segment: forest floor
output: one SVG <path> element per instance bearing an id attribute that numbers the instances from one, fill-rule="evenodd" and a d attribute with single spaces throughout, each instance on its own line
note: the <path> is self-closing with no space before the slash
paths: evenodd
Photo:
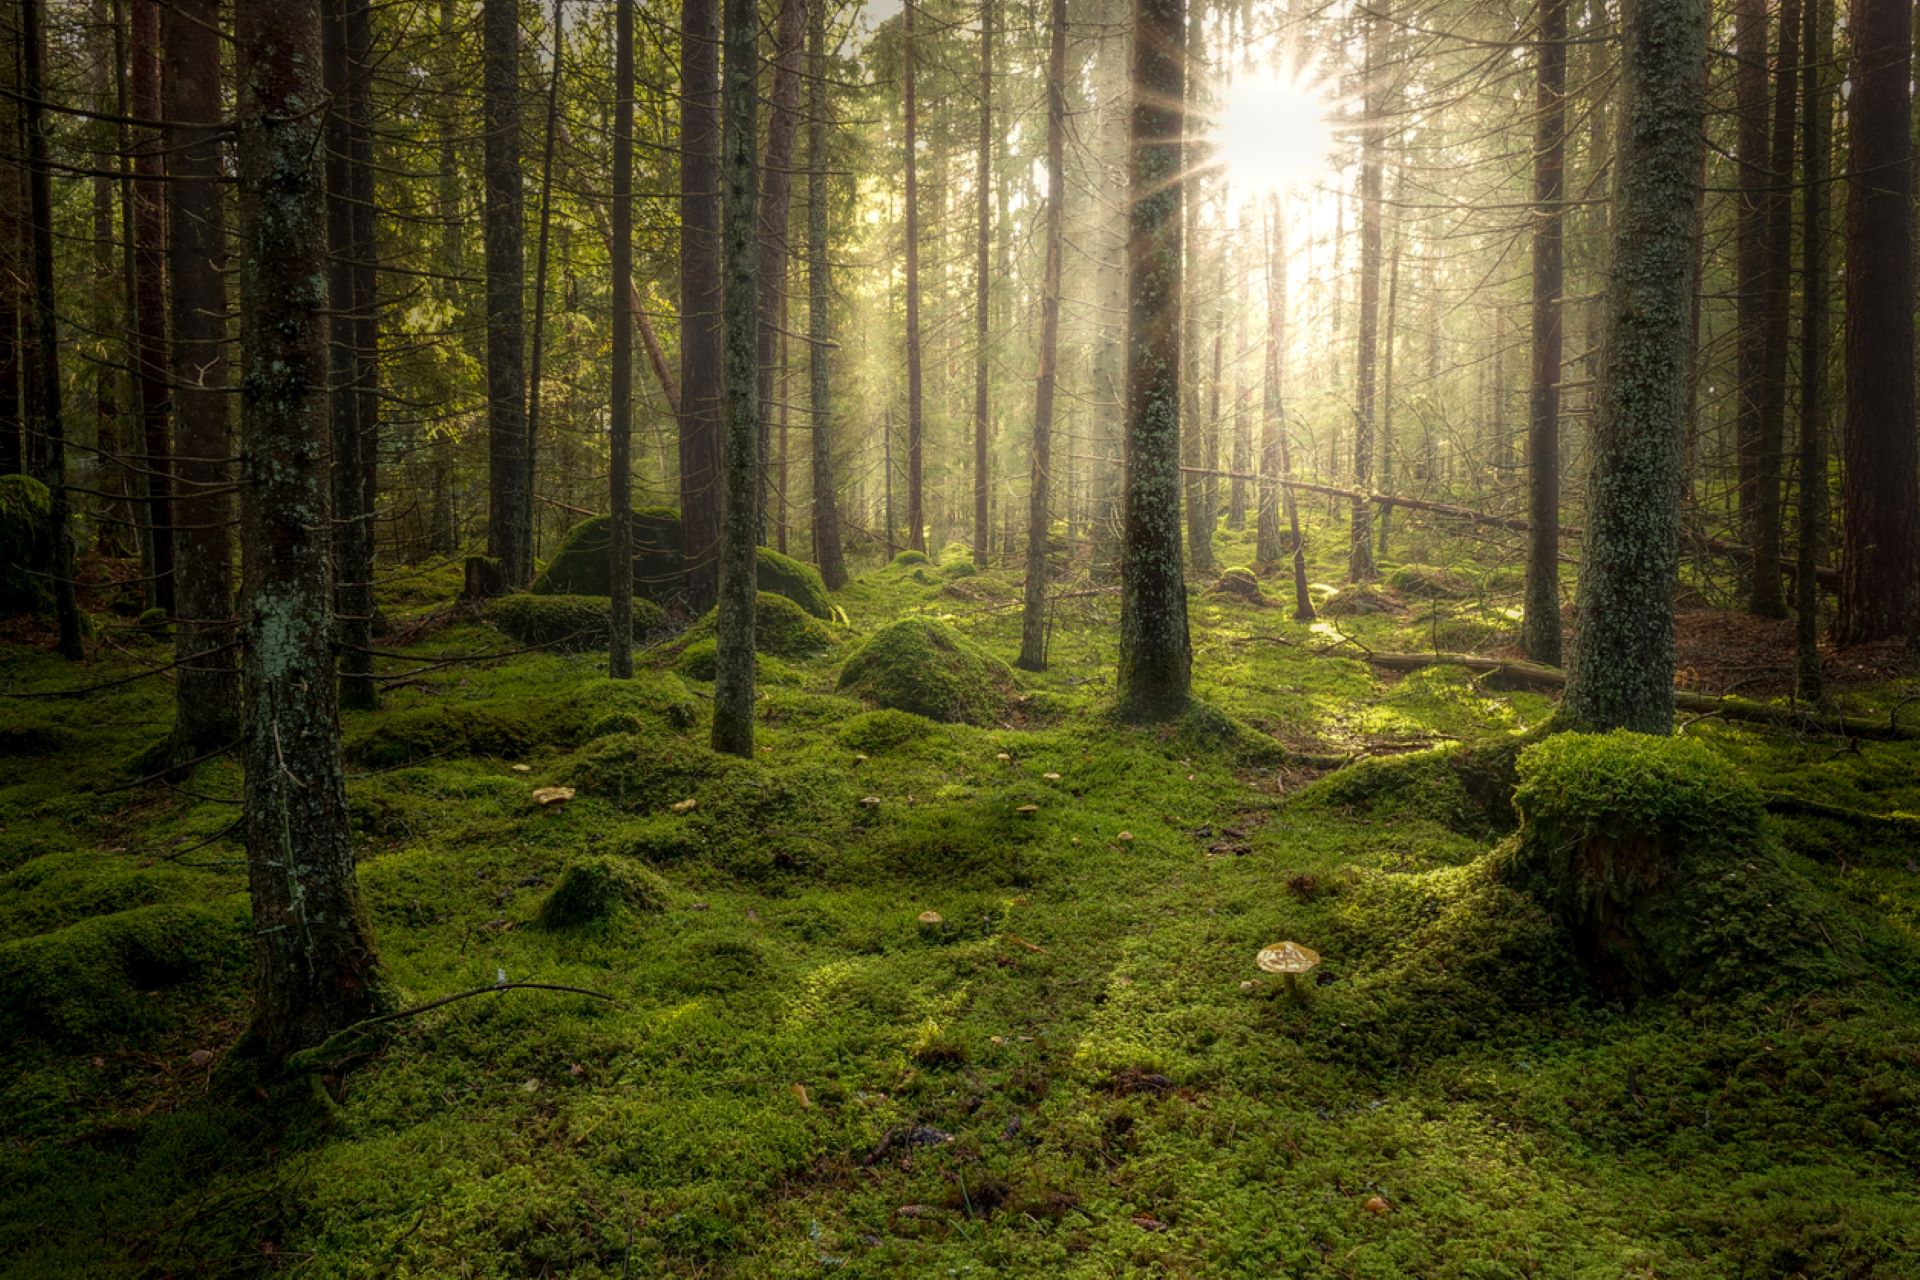
<path id="1" fill-rule="evenodd" d="M 505 981 L 565 984 L 615 998 L 515 989 L 453 1002 L 340 1048 L 307 1100 L 233 1086 L 223 1058 L 244 1025 L 248 960 L 236 761 L 210 760 L 183 783 L 133 785 L 129 762 L 167 728 L 171 688 L 158 678 L 0 709 L 0 1274 L 11 1276 L 857 1276 L 1912 1277 L 1920 1271 L 1920 845 L 1899 827 L 1776 815 L 1768 835 L 1865 956 L 1838 978 L 1612 1004 L 1538 956 L 1472 873 L 1513 819 L 1434 780 L 1374 792 L 1312 781 L 1340 761 L 1506 737 L 1542 723 L 1553 703 L 1442 667 L 1391 676 L 1360 660 L 1364 649 L 1503 651 L 1518 616 L 1518 574 L 1476 567 L 1473 545 L 1403 527 L 1401 555 L 1445 572 L 1400 574 L 1379 612 L 1297 624 L 1275 577 L 1268 608 L 1205 592 L 1192 596 L 1195 690 L 1210 708 L 1157 731 L 1109 719 L 1118 600 L 1098 592 L 1057 601 L 1048 673 L 1021 676 L 1001 724 L 981 729 L 873 712 L 835 690 L 840 665 L 865 634 L 901 616 L 937 616 L 1003 659 L 1018 648 L 1018 574 L 945 561 L 869 568 L 834 598 L 847 617 L 817 658 L 764 662 L 760 756 L 735 762 L 705 748 L 710 686 L 675 673 L 672 645 L 649 652 L 632 687 L 604 682 L 604 652 L 436 663 L 519 647 L 481 620 L 457 620 L 385 660 L 385 708 L 346 717 L 350 802 L 372 928 L 402 1004 Z M 1683 726 L 1764 790 L 1879 814 L 1920 814 L 1920 746 L 1762 732 L 1709 716 Z M 1682 616 L 1682 667 L 1690 687 L 1772 697 L 1791 668 L 1791 627 L 1703 611 Z M 18 632 L 0 647 L 0 691 L 40 693 L 124 677 L 165 658 L 163 643 L 122 628 L 79 673 Z M 594 928 L 540 928 L 540 908 L 569 865 L 604 855 L 643 868 L 633 904 Z M 1844 709 L 1883 715 L 1920 688 L 1896 649 L 1832 657 Z M 398 571 L 381 596 L 396 623 L 448 604 L 454 571 Z M 1287 938 L 1323 955 L 1301 1001 L 1278 996 L 1253 954 Z M 1249 559 L 1245 540 L 1222 533 L 1220 563 Z M 1329 533 L 1315 581 L 1337 582 Z M 543 786 L 575 787 L 570 802 L 537 804 Z"/>

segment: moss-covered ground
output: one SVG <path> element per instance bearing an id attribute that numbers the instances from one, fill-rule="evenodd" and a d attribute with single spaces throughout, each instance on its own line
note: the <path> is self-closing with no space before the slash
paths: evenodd
<path id="1" fill-rule="evenodd" d="M 1015 677 L 1002 714 L 983 726 L 938 723 L 836 692 L 841 665 L 873 632 L 902 617 L 937 620 L 992 657 L 1012 658 L 1020 632 L 1017 570 L 902 561 L 868 568 L 840 593 L 823 652 L 765 660 L 758 758 L 722 759 L 706 749 L 710 690 L 668 644 L 630 687 L 606 683 L 599 651 L 439 664 L 521 645 L 474 618 L 428 634 L 391 661 L 383 710 L 347 718 L 349 788 L 365 896 L 387 969 L 407 1005 L 506 979 L 587 988 L 615 999 L 518 989 L 457 1001 L 344 1046 L 310 1086 L 241 1084 L 224 1056 L 245 1023 L 247 942 L 236 763 L 216 758 L 179 783 L 130 786 L 126 763 L 168 727 L 170 687 L 147 679 L 75 699 L 6 698 L 0 713 L 0 1275 L 751 1276 L 1909 1277 L 1920 1273 L 1920 849 L 1901 824 L 1768 814 L 1765 834 L 1793 889 L 1819 899 L 1798 945 L 1829 959 L 1620 1006 L 1593 993 L 1552 919 L 1490 870 L 1513 812 L 1483 773 L 1453 766 L 1544 722 L 1553 704 L 1442 668 L 1392 677 L 1343 652 L 1499 647 L 1513 631 L 1519 582 L 1429 531 L 1412 530 L 1385 607 L 1296 624 L 1285 574 L 1262 583 L 1272 608 L 1194 586 L 1196 712 L 1159 730 L 1110 719 L 1118 597 L 1078 582 L 1054 607 L 1049 672 Z M 1790 738 L 1706 718 L 1683 730 L 1760 789 L 1878 814 L 1920 813 L 1920 746 Z M 123 627 L 81 672 L 28 644 L 0 646 L 0 691 L 33 694 L 130 675 L 164 648 Z M 382 601 L 398 623 L 453 598 L 458 572 L 398 572 Z M 1324 957 L 1291 1002 L 1252 963 L 1257 948 L 1288 938 Z M 1903 678 L 1846 689 L 1849 710 L 1886 710 L 1916 690 Z M 1250 563 L 1251 546 L 1223 533 L 1216 562 Z M 1317 580 L 1332 583 L 1338 547 L 1322 544 Z M 1392 768 L 1401 754 L 1436 745 L 1451 753 Z"/>

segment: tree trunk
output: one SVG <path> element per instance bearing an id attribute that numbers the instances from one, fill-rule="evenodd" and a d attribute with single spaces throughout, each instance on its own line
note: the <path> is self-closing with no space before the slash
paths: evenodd
<path id="1" fill-rule="evenodd" d="M 908 388 L 908 478 L 907 513 L 910 549 L 926 551 L 922 487 L 923 378 L 920 325 L 919 224 L 916 151 L 918 136 L 914 28 L 915 3 L 909 0 L 904 5 L 903 91 L 904 95 L 905 306 Z"/>
<path id="2" fill-rule="evenodd" d="M 1803 115 L 1800 123 L 1803 155 L 1802 293 L 1803 305 L 1800 357 L 1798 547 L 1795 589 L 1797 669 L 1796 692 L 1801 699 L 1817 706 L 1824 698 L 1818 640 L 1818 595 L 1814 571 L 1822 554 L 1828 523 L 1828 411 L 1827 398 L 1829 275 L 1826 244 L 1831 156 L 1831 91 L 1832 0 L 1805 0 L 1803 15 Z"/>
<path id="3" fill-rule="evenodd" d="M 757 494 L 760 477 L 757 346 L 756 275 L 759 225 L 756 212 L 757 12 L 754 0 L 724 0 L 725 90 L 723 110 L 725 322 L 724 407 L 725 411 L 723 539 L 720 551 L 720 587 L 715 628 L 716 645 L 712 745 L 715 750 L 751 758 L 754 744 Z"/>
<path id="4" fill-rule="evenodd" d="M 1615 188 L 1606 352 L 1593 438 L 1590 515 L 1578 593 L 1579 625 L 1572 648 L 1563 713 L 1577 727 L 1598 731 L 1620 728 L 1659 734 L 1671 732 L 1673 713 L 1673 592 L 1678 562 L 1680 467 L 1688 349 L 1693 225 L 1700 197 L 1699 166 L 1707 28 L 1705 0 L 1635 0 L 1625 15 L 1624 115 Z"/>
<path id="5" fill-rule="evenodd" d="M 1848 30 L 1852 45 L 1851 94 L 1847 100 L 1849 156 L 1847 165 L 1845 379 L 1842 444 L 1844 483 L 1842 584 L 1835 639 L 1847 645 L 1906 633 L 1914 623 L 1916 508 L 1920 501 L 1915 431 L 1913 243 L 1909 151 L 1909 17 L 1904 0 L 1852 0 Z"/>
<path id="6" fill-rule="evenodd" d="M 314 676 L 331 668 L 328 501 L 325 467 L 328 381 L 325 188 L 322 170 L 321 0 L 238 0 L 237 13 L 242 351 L 242 520 L 247 639 L 244 821 L 254 926 L 255 992 L 251 1037 L 273 1062 L 379 1010 L 384 1000 L 379 968 L 357 889 L 341 760 L 335 683 Z"/>
<path id="7" fill-rule="evenodd" d="M 826 84 L 829 69 L 825 47 L 826 0 L 812 0 L 809 5 L 808 184 L 809 406 L 811 415 L 812 541 L 815 562 L 828 589 L 836 590 L 847 582 L 836 499 L 833 453 L 833 413 L 830 372 L 832 344 L 830 321 L 831 290 L 828 232 L 829 159 Z"/>
<path id="8" fill-rule="evenodd" d="M 552 19 L 551 73 L 549 83 L 542 151 L 540 203 L 533 292 L 534 310 L 528 377 L 529 382 L 524 449 L 528 479 L 521 491 L 523 510 L 520 522 L 528 537 L 528 560 L 531 567 L 536 526 L 534 511 L 534 478 L 537 474 L 537 440 L 540 426 L 553 195 L 553 174 L 565 41 L 564 0 L 554 0 Z M 625 294 L 616 288 L 614 310 L 618 312 Z"/>
<path id="9" fill-rule="evenodd" d="M 616 13 L 611 252 L 612 296 L 610 395 L 610 510 L 609 533 L 610 631 L 609 676 L 619 680 L 632 677 L 633 527 L 631 505 L 631 436 L 634 314 L 627 301 L 633 286 L 632 230 L 634 91 L 634 0 L 617 0 Z"/>
<path id="10" fill-rule="evenodd" d="M 1736 146 L 1736 242 L 1735 265 L 1736 323 L 1735 438 L 1738 469 L 1737 508 L 1743 539 L 1752 546 L 1760 518 L 1761 493 L 1759 472 L 1766 410 L 1765 359 L 1769 257 L 1767 205 L 1769 184 L 1768 51 L 1767 0 L 1734 0 L 1732 16 L 1734 27 Z M 1751 595 L 1757 584 L 1746 583 Z"/>
<path id="11" fill-rule="evenodd" d="M 221 190 L 219 0 L 176 0 L 163 12 L 164 102 L 171 167 L 169 245 L 172 285 L 172 356 L 179 491 L 175 509 L 179 517 L 177 587 L 175 717 L 171 750 L 177 759 L 190 759 L 238 740 L 240 721 L 238 665 L 233 651 L 229 468 L 232 451 L 227 388 L 225 271 L 227 254 Z"/>
<path id="12" fill-rule="evenodd" d="M 995 0 L 983 0 L 982 9 L 980 96 L 976 176 L 976 237 L 974 390 L 973 561 L 977 567 L 986 567 L 989 550 L 989 430 L 990 255 L 992 246 L 991 158 L 993 139 L 993 60 Z M 1041 356 L 1042 370 L 1047 369 L 1048 359 L 1044 351 Z M 1043 392 L 1051 409 L 1051 386 Z M 1027 652 L 1027 641 L 1023 638 L 1023 660 Z M 1031 574 L 1027 593 L 1032 600 Z M 1036 441 L 1041 427 L 1035 422 Z M 1036 476 L 1041 463 L 1035 457 Z M 1049 90 L 1050 113 L 1053 89 Z"/>
<path id="13" fill-rule="evenodd" d="M 1016 665 L 1035 672 L 1046 668 L 1046 579 L 1050 529 L 1049 486 L 1050 453 L 1058 358 L 1066 185 L 1065 170 L 1065 96 L 1067 31 L 1066 0 L 1050 0 L 1049 19 L 1048 123 L 1047 142 L 1048 197 L 1045 218 L 1045 258 L 1033 440 L 1021 650 Z"/>
<path id="14" fill-rule="evenodd" d="M 1275 192 L 1263 206 L 1265 239 L 1265 270 L 1267 333 L 1258 491 L 1256 497 L 1256 561 L 1264 565 L 1277 562 L 1283 553 L 1279 523 L 1281 496 L 1285 491 L 1281 485 L 1285 403 L 1284 388 L 1287 292 L 1286 226 L 1281 194 Z M 1236 495 L 1244 491 L 1244 481 L 1232 480 L 1232 490 Z"/>
<path id="15" fill-rule="evenodd" d="M 1763 344 L 1760 363 L 1762 391 L 1755 466 L 1755 499 L 1750 539 L 1755 555 L 1749 574 L 1749 612 L 1766 617 L 1787 616 L 1779 575 L 1770 569 L 1779 559 L 1782 540 L 1782 477 L 1792 278 L 1792 185 L 1795 148 L 1796 78 L 1799 71 L 1800 0 L 1781 0 L 1771 153 L 1763 208 L 1766 224 L 1767 267 L 1763 283 Z"/>
<path id="16" fill-rule="evenodd" d="M 31 261 L 30 236 L 25 184 L 18 168 L 11 167 L 0 175 L 0 475 L 20 473 L 26 469 L 26 425 L 22 415 L 23 365 L 34 356 L 26 348 L 23 330 L 30 321 L 31 304 L 25 285 L 31 273 L 14 269 L 17 264 Z M 8 91 L 0 97 L 0 141 L 22 158 L 28 150 L 23 132 L 23 104 L 17 99 L 19 62 L 17 41 L 22 38 L 17 31 L 0 48 L 0 87 Z M 112 109 L 103 102 L 102 111 Z"/>
<path id="17" fill-rule="evenodd" d="M 1178 715 L 1188 704 L 1191 676 L 1191 654 L 1181 553 L 1180 389 L 1180 326 L 1185 65 L 1182 55 L 1184 0 L 1133 0 L 1132 104 L 1129 131 L 1129 192 L 1126 477 L 1118 689 L 1122 706 L 1133 715 L 1156 719 Z"/>
<path id="18" fill-rule="evenodd" d="M 1379 420 L 1378 451 L 1381 487 L 1390 494 L 1394 487 L 1394 378 L 1400 270 L 1405 234 L 1396 215 L 1393 233 L 1393 247 L 1388 259 L 1386 304 L 1380 339 L 1381 348 L 1378 405 Z M 1393 503 L 1389 502 L 1380 507 L 1377 536 L 1379 554 L 1383 559 L 1389 555 Z M 1396 177 L 1396 204 L 1402 181 Z"/>
<path id="19" fill-rule="evenodd" d="M 1528 538 L 1522 649 L 1531 660 L 1557 666 L 1562 658 L 1559 580 L 1560 390 L 1563 351 L 1564 216 L 1566 36 L 1568 0 L 1543 0 L 1537 47 L 1537 82 L 1534 151 L 1535 221 L 1532 248 L 1531 372 L 1528 431 L 1528 508 L 1532 528 Z"/>
<path id="20" fill-rule="evenodd" d="M 521 524 L 527 506 L 522 493 L 529 484 L 525 411 L 524 333 L 523 198 L 520 159 L 519 0 L 483 0 L 484 120 L 484 210 L 489 467 L 489 554 L 499 560 L 510 586 L 525 586 L 531 577 L 530 531 Z"/>
<path id="21" fill-rule="evenodd" d="M 133 235 L 136 375 L 141 387 L 140 408 L 144 452 L 139 473 L 143 481 L 152 563 L 148 602 L 172 615 L 176 613 L 175 536 L 172 494 L 166 318 L 165 143 L 161 130 L 141 127 L 134 134 Z M 130 66 L 131 112 L 140 121 L 162 119 L 159 77 L 160 41 L 158 0 L 133 0 L 131 15 Z"/>
<path id="22" fill-rule="evenodd" d="M 712 605 L 718 593 L 721 520 L 722 408 L 722 326 L 720 170 L 720 0 L 682 0 L 680 171 L 680 494 L 689 606 L 699 612 Z"/>
<path id="23" fill-rule="evenodd" d="M 1387 0 L 1382 0 L 1366 24 L 1364 77 L 1367 87 L 1367 110 L 1363 128 L 1360 174 L 1361 252 L 1356 357 L 1357 376 L 1354 419 L 1354 487 L 1363 490 L 1371 487 L 1373 473 L 1378 321 L 1382 247 L 1382 136 L 1386 96 L 1379 82 L 1386 59 L 1387 18 L 1384 10 Z M 1372 552 L 1372 505 L 1358 501 L 1351 506 L 1348 577 L 1354 584 L 1372 581 L 1376 575 Z"/>
<path id="24" fill-rule="evenodd" d="M 759 198 L 760 233 L 758 270 L 757 403 L 763 408 L 757 439 L 762 464 L 757 483 L 758 500 L 757 535 L 761 543 L 768 543 L 769 473 L 772 458 L 769 409 L 774 403 L 774 375 L 780 356 L 786 309 L 793 160 L 799 121 L 801 66 L 806 27 L 806 0 L 780 0 L 777 13 L 771 104 Z M 779 526 L 784 538 L 784 517 Z"/>

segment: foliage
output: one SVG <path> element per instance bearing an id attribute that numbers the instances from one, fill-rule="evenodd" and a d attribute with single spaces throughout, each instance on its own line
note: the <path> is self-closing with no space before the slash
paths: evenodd
<path id="1" fill-rule="evenodd" d="M 938 721 L 983 724 L 998 718 L 1012 683 L 1011 671 L 939 621 L 911 618 L 895 622 L 874 633 L 846 662 L 839 677 L 839 687 L 880 707 L 914 713 Z"/>

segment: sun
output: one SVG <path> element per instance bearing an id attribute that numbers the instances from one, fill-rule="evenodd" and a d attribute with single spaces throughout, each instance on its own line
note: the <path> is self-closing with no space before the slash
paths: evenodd
<path id="1" fill-rule="evenodd" d="M 1212 118 L 1213 160 L 1235 186 L 1268 193 L 1317 177 L 1329 169 L 1336 138 L 1329 116 L 1333 108 L 1326 87 L 1304 76 L 1254 73 L 1232 80 Z"/>

